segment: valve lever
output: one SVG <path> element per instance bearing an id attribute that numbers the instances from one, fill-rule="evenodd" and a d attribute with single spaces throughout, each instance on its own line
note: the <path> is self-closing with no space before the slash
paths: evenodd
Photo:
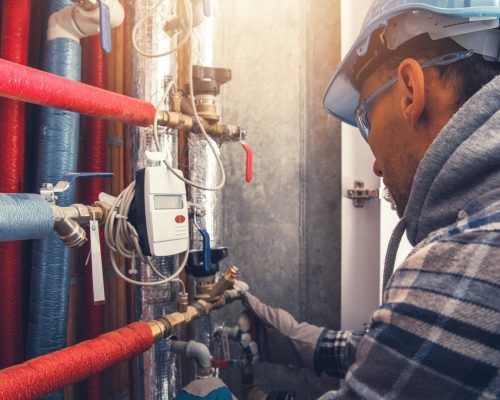
<path id="1" fill-rule="evenodd" d="M 201 227 L 197 224 L 196 218 L 196 214 L 195 212 L 194 219 L 194 224 L 197 229 L 202 237 L 203 245 L 203 260 L 204 268 L 206 273 L 210 273 L 212 264 L 211 261 L 210 235 L 206 229 Z"/>
<path id="2" fill-rule="evenodd" d="M 100 26 L 101 46 L 104 52 L 110 53 L 112 48 L 111 37 L 111 21 L 110 10 L 108 6 L 104 0 L 98 0 L 99 5 L 100 17 Z"/>
<path id="3" fill-rule="evenodd" d="M 70 185 L 74 183 L 76 179 L 81 178 L 93 178 L 98 177 L 107 178 L 115 176 L 113 173 L 93 172 L 74 172 L 72 173 L 68 173 L 64 175 L 54 188 L 54 192 L 63 192 L 68 189 Z"/>
<path id="4" fill-rule="evenodd" d="M 240 142 L 243 148 L 246 153 L 246 180 L 249 184 L 251 182 L 253 175 L 253 153 L 251 148 L 248 143 L 244 140 L 240 140 Z"/>

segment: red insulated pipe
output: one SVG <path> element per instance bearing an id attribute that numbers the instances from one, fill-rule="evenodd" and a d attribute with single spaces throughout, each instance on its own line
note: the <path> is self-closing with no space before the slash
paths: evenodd
<path id="1" fill-rule="evenodd" d="M 106 151 L 107 121 L 90 117 L 85 120 L 87 134 L 84 143 L 84 149 L 85 155 L 82 169 L 87 172 L 104 172 L 106 167 Z M 101 47 L 101 36 L 94 36 L 86 39 L 84 50 L 84 57 L 87 61 L 87 77 L 86 82 L 94 87 L 106 88 L 106 66 L 105 57 Z M 85 298 L 85 322 L 86 338 L 91 340 L 103 332 L 103 320 L 104 304 L 94 304 L 93 298 L 92 267 L 84 268 L 85 274 L 84 284 Z M 81 182 L 84 189 L 83 199 L 85 204 L 91 204 L 98 199 L 99 193 L 105 191 L 105 184 L 103 179 L 94 178 Z M 85 398 L 89 400 L 102 400 L 102 375 L 96 374 L 87 380 L 85 384 Z M 84 255 L 88 254 L 91 247 L 87 244 L 84 248 Z"/>
<path id="2" fill-rule="evenodd" d="M 0 259 L 2 263 L 0 270 L 0 292 L 2 296 L 0 303 L 0 369 L 22 362 L 23 358 L 22 295 L 22 242 L 5 242 L 0 244 Z M 0 98 L 0 140 L 3 150 L 0 154 L 0 193 L 15 192 L 24 193 L 24 167 L 25 103 L 9 99 Z M 20 64 L 27 64 L 30 17 L 30 0 L 3 0 L 2 13 L 1 57 Z"/>
<path id="3" fill-rule="evenodd" d="M 42 71 L 0 59 L 0 96 L 49 107 L 59 108 L 99 118 L 115 120 L 130 124 L 136 124 L 142 126 L 149 126 L 154 122 L 155 107 L 150 103 L 95 87 Z"/>
<path id="4" fill-rule="evenodd" d="M 5 400 L 23 400 L 34 399 L 53 392 L 66 386 L 73 384 L 136 355 L 144 352 L 150 348 L 154 342 L 151 328 L 146 322 L 137 322 L 112 332 L 101 335 L 94 339 L 85 341 L 59 351 L 35 358 L 24 363 L 0 371 L 0 399 Z"/>

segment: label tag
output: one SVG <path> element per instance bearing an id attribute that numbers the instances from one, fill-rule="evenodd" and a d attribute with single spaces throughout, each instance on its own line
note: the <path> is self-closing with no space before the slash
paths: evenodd
<path id="1" fill-rule="evenodd" d="M 105 295 L 103 273 L 101 250 L 100 238 L 98 222 L 97 220 L 90 220 L 90 241 L 91 253 L 92 271 L 93 291 L 94 303 L 103 303 L 105 300 Z"/>

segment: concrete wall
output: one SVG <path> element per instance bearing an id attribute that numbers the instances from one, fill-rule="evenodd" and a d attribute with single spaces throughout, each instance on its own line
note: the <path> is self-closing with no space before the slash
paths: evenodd
<path id="1" fill-rule="evenodd" d="M 240 268 L 242 279 L 249 283 L 252 292 L 268 304 L 285 309 L 294 315 L 298 320 L 338 328 L 340 323 L 340 124 L 327 116 L 322 107 L 323 93 L 340 56 L 340 0 L 225 0 L 220 2 L 216 16 L 220 21 L 220 30 L 216 36 L 216 65 L 233 69 L 233 79 L 223 87 L 222 112 L 224 121 L 245 127 L 248 131 L 248 141 L 255 152 L 254 181 L 249 185 L 244 182 L 244 151 L 236 144 L 226 145 L 222 153 L 228 176 L 224 199 L 225 236 L 230 255 L 226 265 L 235 264 Z M 296 390 L 299 399 L 312 399 L 337 383 L 330 378 L 316 379 L 312 373 L 258 364 L 256 385 L 268 389 Z M 224 377 L 233 387 L 238 386 L 239 373 L 233 371 Z M 233 314 L 238 311 L 234 305 Z"/>

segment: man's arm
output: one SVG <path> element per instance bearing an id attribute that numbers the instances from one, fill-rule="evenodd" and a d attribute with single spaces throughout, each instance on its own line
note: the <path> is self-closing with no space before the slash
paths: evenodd
<path id="1" fill-rule="evenodd" d="M 331 376 L 343 379 L 346 375 L 347 371 L 355 361 L 357 348 L 359 341 L 363 338 L 364 332 L 341 331 L 337 331 L 326 329 L 319 339 L 315 356 L 314 363 L 316 372 L 319 376 L 323 372 Z"/>
<path id="2" fill-rule="evenodd" d="M 257 339 L 260 355 L 260 360 L 278 364 L 294 365 L 300 367 L 305 367 L 315 371 L 319 376 L 323 372 L 339 378 L 344 378 L 346 372 L 355 360 L 357 345 L 363 334 L 349 331 L 336 331 L 326 328 L 322 328 L 306 323 L 299 323 L 286 311 L 268 306 L 249 293 L 244 293 L 243 298 L 244 304 L 254 318 L 257 329 Z"/>

